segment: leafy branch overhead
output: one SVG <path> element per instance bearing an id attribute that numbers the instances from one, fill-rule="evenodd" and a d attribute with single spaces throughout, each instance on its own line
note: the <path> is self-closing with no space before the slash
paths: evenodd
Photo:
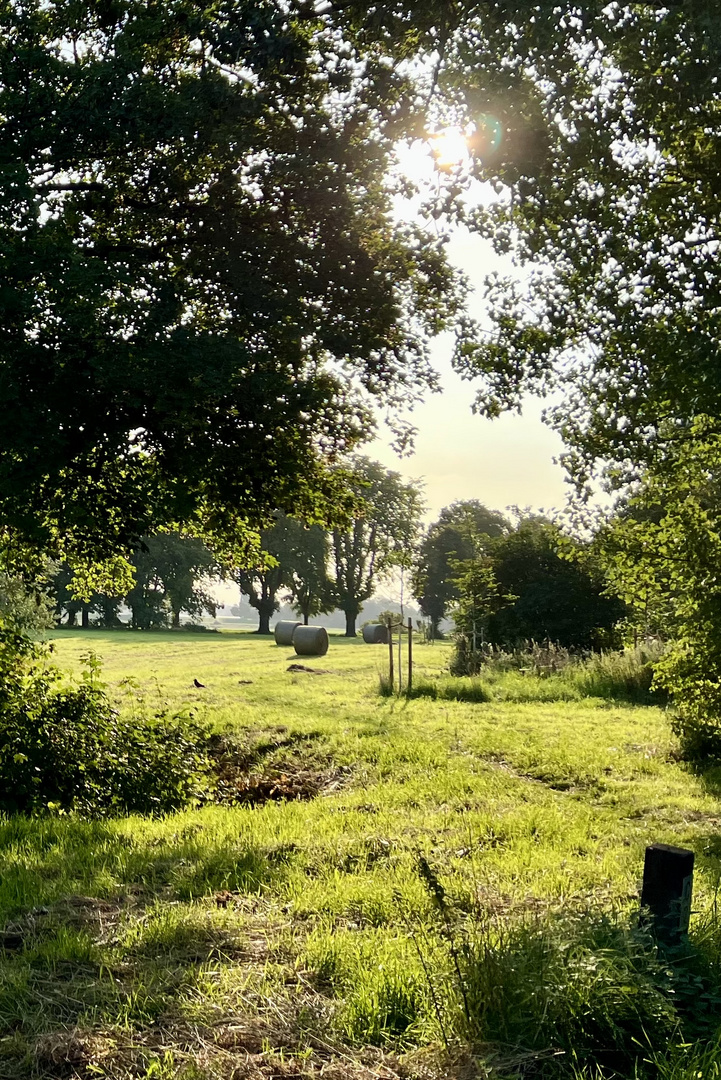
<path id="1" fill-rule="evenodd" d="M 97 558 L 106 556 L 169 523 L 201 527 L 230 544 L 264 523 L 276 508 L 325 523 L 337 515 L 343 492 L 325 461 L 351 447 L 371 429 L 370 401 L 410 401 L 431 378 L 425 340 L 455 317 L 461 295 L 437 237 L 394 222 L 388 164 L 396 139 L 417 131 L 424 121 L 414 82 L 392 59 L 432 35 L 404 17 L 359 28 L 354 4 L 315 18 L 312 7 L 257 0 L 148 6 L 136 0 L 96 6 L 29 2 L 0 12 L 0 91 L 2 171 L 0 202 L 2 445 L 0 508 L 4 524 L 33 543 Z"/>
<path id="2" fill-rule="evenodd" d="M 465 212 L 468 226 L 528 268 L 522 279 L 491 278 L 486 282 L 492 323 L 488 334 L 475 325 L 476 342 L 461 341 L 455 357 L 459 372 L 483 379 L 477 407 L 488 416 L 519 406 L 523 393 L 556 394 L 548 415 L 568 443 L 567 463 L 582 486 L 600 463 L 617 483 L 639 475 L 680 438 L 690 438 L 689 423 L 705 412 L 718 424 L 721 408 L 719 302 L 721 298 L 719 193 L 721 33 L 716 11 L 704 0 L 679 4 L 602 4 L 581 2 L 564 11 L 545 1 L 531 7 L 479 4 L 459 29 L 447 60 L 444 83 L 475 132 L 476 145 L 469 171 L 495 186 L 498 195 Z M 499 126 L 499 145 L 490 148 L 482 139 L 490 119 Z"/>

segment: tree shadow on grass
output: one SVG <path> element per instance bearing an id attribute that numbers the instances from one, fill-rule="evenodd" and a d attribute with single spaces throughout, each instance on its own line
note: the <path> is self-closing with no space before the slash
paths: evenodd
<path id="1" fill-rule="evenodd" d="M 135 1032 L 161 1022 L 177 1010 L 177 1002 L 197 995 L 197 982 L 206 970 L 235 964 L 261 978 L 266 957 L 256 934 L 249 940 L 243 905 L 286 874 L 295 857 L 295 848 L 253 846 L 241 838 L 214 837 L 199 815 L 193 823 L 171 820 L 177 831 L 169 832 L 169 822 L 137 822 L 137 832 L 130 832 L 125 822 L 84 822 L 68 819 L 16 819 L 0 822 L 0 1031 L 0 1077 L 83 1075 L 80 1065 L 51 1067 L 37 1059 L 36 1044 L 55 1032 L 76 1030 Z"/>

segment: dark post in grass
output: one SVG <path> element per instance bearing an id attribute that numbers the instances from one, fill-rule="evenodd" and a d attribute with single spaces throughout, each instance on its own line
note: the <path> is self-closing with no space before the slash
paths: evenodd
<path id="1" fill-rule="evenodd" d="M 641 925 L 649 925 L 659 943 L 667 945 L 679 944 L 688 932 L 690 918 L 694 860 L 693 851 L 663 844 L 654 844 L 646 847 L 641 903 Z"/>
<path id="2" fill-rule="evenodd" d="M 399 632 L 398 645 L 398 689 L 399 695 L 402 691 L 402 640 L 403 624 L 401 620 L 398 625 Z"/>
<path id="3" fill-rule="evenodd" d="M 413 633 L 412 620 L 409 616 L 407 625 L 408 639 L 408 664 L 407 687 L 407 692 L 410 696 L 412 689 L 412 639 Z"/>

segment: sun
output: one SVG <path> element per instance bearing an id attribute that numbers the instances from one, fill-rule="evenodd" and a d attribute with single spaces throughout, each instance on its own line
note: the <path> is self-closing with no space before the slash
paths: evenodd
<path id="1" fill-rule="evenodd" d="M 446 170 L 465 164 L 469 157 L 469 146 L 466 136 L 459 127 L 448 127 L 429 135 L 428 140 L 434 160 L 438 168 Z"/>
<path id="2" fill-rule="evenodd" d="M 457 127 L 446 127 L 429 134 L 423 139 L 418 139 L 410 143 L 396 145 L 396 159 L 401 172 L 412 181 L 423 184 L 432 182 L 434 174 L 451 171 L 468 163 L 471 155 L 467 139 L 463 131 Z"/>

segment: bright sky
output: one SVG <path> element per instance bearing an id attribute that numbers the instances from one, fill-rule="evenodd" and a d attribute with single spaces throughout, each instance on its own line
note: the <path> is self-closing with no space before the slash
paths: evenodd
<path id="1" fill-rule="evenodd" d="M 390 438 L 381 427 L 380 437 L 362 451 L 408 478 L 424 478 L 429 522 L 436 518 L 441 508 L 458 499 L 477 499 L 500 512 L 510 505 L 537 510 L 562 509 L 569 493 L 562 468 L 553 462 L 563 449 L 560 437 L 541 422 L 542 403 L 532 398 L 525 401 L 522 415 L 507 414 L 492 422 L 472 413 L 471 408 L 475 395 L 474 384 L 463 380 L 451 369 L 453 335 L 447 334 L 436 339 L 433 346 L 434 364 L 441 376 L 443 393 L 432 395 L 408 417 L 418 430 L 414 455 L 400 459 L 390 447 Z M 509 259 L 496 256 L 489 243 L 470 233 L 456 229 L 446 250 L 452 263 L 464 271 L 479 297 L 485 275 L 495 270 L 505 274 L 514 271 Z M 409 171 L 418 170 L 418 161 L 412 160 Z M 473 298 L 469 302 L 476 318 L 483 313 L 473 310 Z"/>

